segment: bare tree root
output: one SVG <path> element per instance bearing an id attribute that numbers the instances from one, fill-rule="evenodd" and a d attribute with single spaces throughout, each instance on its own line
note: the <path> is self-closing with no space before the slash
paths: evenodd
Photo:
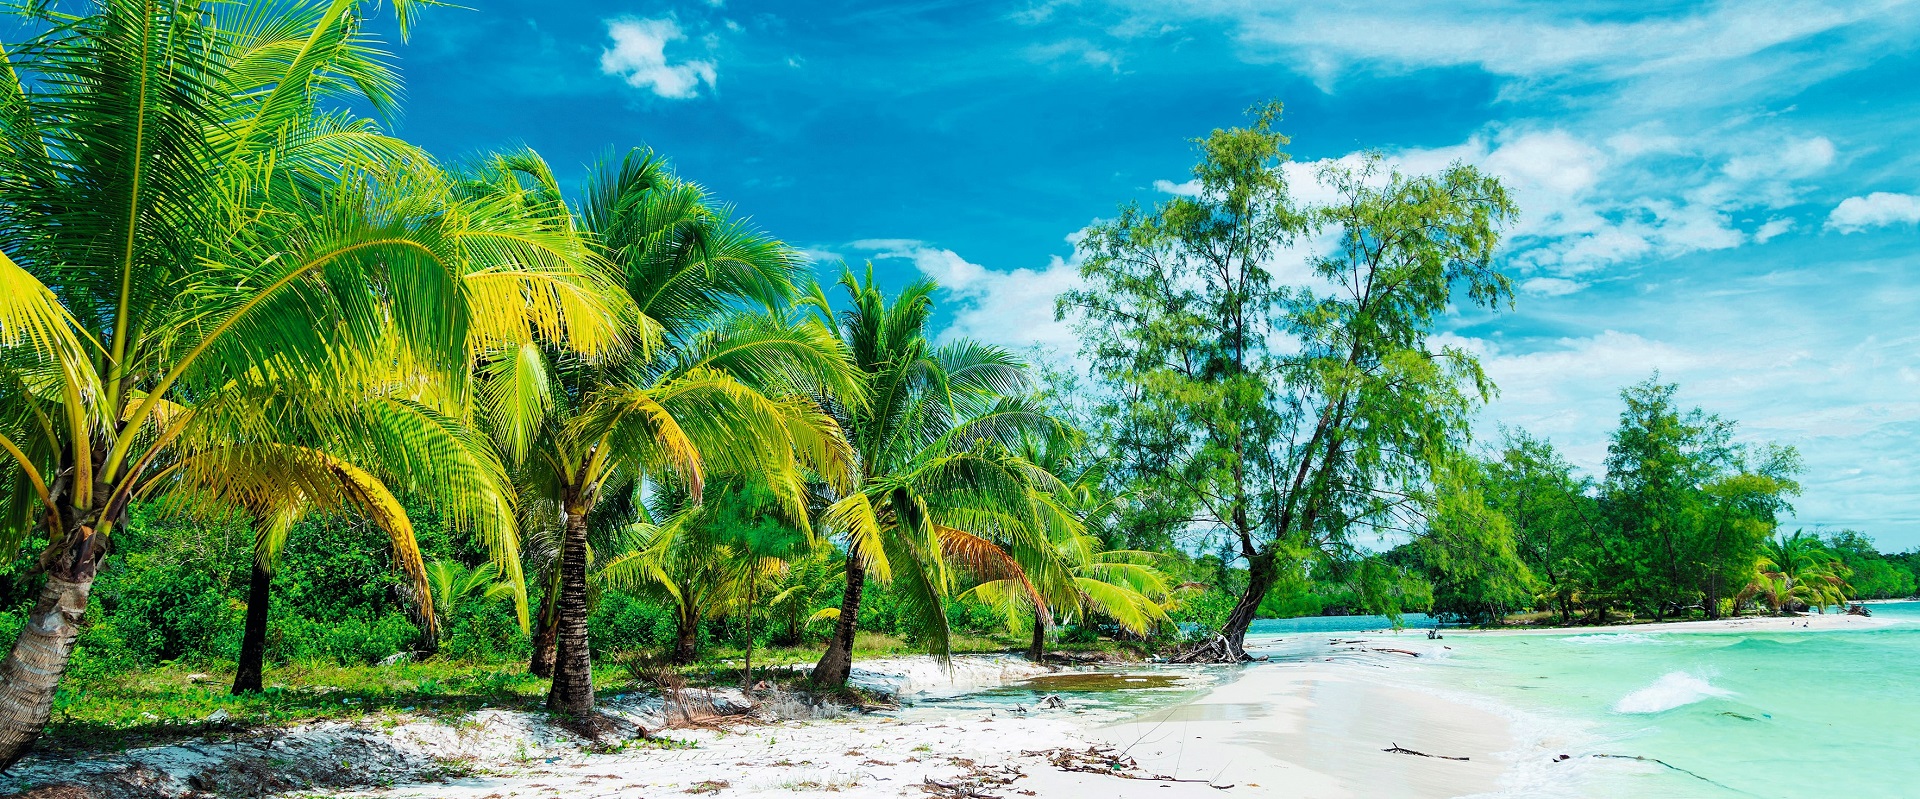
<path id="1" fill-rule="evenodd" d="M 1211 639 L 1196 645 L 1184 652 L 1170 657 L 1169 662 L 1186 664 L 1193 663 L 1241 663 L 1257 660 L 1231 644 L 1225 636 L 1216 636 Z"/>

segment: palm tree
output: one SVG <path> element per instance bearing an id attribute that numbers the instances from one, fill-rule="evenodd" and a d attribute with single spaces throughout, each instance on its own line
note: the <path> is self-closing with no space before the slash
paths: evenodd
<path id="1" fill-rule="evenodd" d="M 1815 536 L 1797 530 L 1790 535 L 1779 535 L 1763 542 L 1761 555 L 1756 565 L 1756 579 L 1742 592 L 1741 600 L 1759 599 L 1776 613 L 1791 614 L 1796 603 L 1824 611 L 1826 605 L 1843 605 L 1847 601 L 1846 566 Z"/>
<path id="2" fill-rule="evenodd" d="M 803 471 L 844 482 L 850 456 L 837 426 L 802 393 L 816 391 L 859 403 L 859 383 L 834 338 L 815 324 L 791 322 L 769 310 L 785 305 L 802 262 L 792 251 L 711 206 L 701 189 L 672 177 L 650 153 L 637 151 L 603 165 L 591 178 L 578 216 L 566 212 L 550 170 L 530 152 L 501 157 L 470 189 L 476 196 L 505 197 L 524 208 L 550 208 L 549 227 L 576 230 L 599 252 L 604 277 L 624 290 L 631 347 L 601 358 L 578 357 L 533 342 L 481 353 L 475 376 L 490 432 L 513 473 L 525 519 L 556 527 L 551 586 L 539 636 L 553 640 L 554 662 L 549 708 L 574 715 L 592 711 L 594 701 L 586 623 L 592 550 L 588 531 L 604 497 L 632 497 L 644 483 L 682 486 L 691 498 L 701 497 L 707 474 L 753 475 L 774 492 L 783 514 L 798 525 L 806 523 Z"/>
<path id="3" fill-rule="evenodd" d="M 715 485 L 707 486 L 707 496 L 696 506 L 682 486 L 669 486 L 655 494 L 653 517 L 668 520 L 661 525 L 637 525 L 640 533 L 633 549 L 609 560 L 598 575 L 610 585 L 631 589 L 653 588 L 674 612 L 677 633 L 668 661 L 680 665 L 692 663 L 698 655 L 698 631 L 702 621 L 725 617 L 743 610 L 750 613 L 766 578 L 783 570 L 787 560 L 805 555 L 811 547 L 810 531 L 785 522 L 770 493 L 735 476 L 715 491 Z"/>
<path id="4" fill-rule="evenodd" d="M 925 337 L 935 285 L 924 281 L 907 286 L 890 304 L 875 284 L 870 266 L 863 278 L 844 271 L 840 283 L 851 304 L 836 314 L 820 285 L 811 285 L 801 304 L 836 329 L 855 367 L 865 376 L 869 401 L 866 407 L 845 406 L 823 397 L 852 443 L 857 460 L 857 483 L 837 496 L 823 515 L 822 523 L 844 539 L 847 550 L 844 587 L 833 635 L 811 678 L 816 687 L 843 687 L 849 674 L 862 594 L 867 576 L 897 585 L 909 604 L 918 633 L 937 657 L 948 655 L 950 635 L 943 604 L 953 587 L 949 563 L 956 563 L 990 579 L 1012 579 L 1039 596 L 1008 548 L 1031 551 L 1045 547 L 1036 495 L 1059 488 L 1050 474 L 1010 454 L 1008 447 L 1025 434 L 1037 434 L 1052 426 L 1051 419 L 1017 395 L 1025 381 L 1022 363 L 1002 349 L 965 340 L 937 348 Z"/>
<path id="5" fill-rule="evenodd" d="M 1154 553 L 1134 550 L 1109 550 L 1099 536 L 1090 533 L 1115 519 L 1122 497 L 1103 492 L 1101 464 L 1085 459 L 1084 440 L 1077 435 L 1056 437 L 1050 441 L 1028 438 L 1021 448 L 1028 460 L 1058 478 L 1064 490 L 1054 494 L 1037 494 L 1035 500 L 1052 511 L 1042 516 L 1050 546 L 1034 553 L 1046 562 L 1024 564 L 1023 571 L 1034 578 L 1045 604 L 1036 604 L 1027 588 L 1018 580 L 1000 579 L 981 582 L 962 595 L 999 608 L 1012 625 L 1027 619 L 1031 642 L 1026 656 L 1037 663 L 1043 658 L 1048 628 L 1055 622 L 1087 622 L 1092 615 L 1105 618 L 1132 635 L 1144 636 L 1157 626 L 1172 624 L 1166 609 L 1175 602 L 1173 583 L 1152 565 L 1160 557 Z"/>
<path id="6" fill-rule="evenodd" d="M 452 618 L 452 613 L 461 600 L 476 596 L 488 602 L 514 599 L 517 588 L 513 583 L 501 580 L 500 570 L 495 563 L 485 563 L 470 568 L 456 561 L 437 560 L 425 566 L 425 572 L 437 617 L 436 626 L 444 628 Z"/>
<path id="7" fill-rule="evenodd" d="M 505 473 L 483 440 L 478 440 L 454 417 L 462 408 L 446 381 L 404 367 L 406 361 L 392 341 L 335 372 L 343 378 L 318 387 L 283 383 L 264 386 L 239 409 L 243 415 L 273 419 L 276 441 L 224 441 L 191 449 L 185 457 L 156 468 L 143 492 L 164 491 L 168 507 L 215 516 L 235 507 L 247 509 L 257 531 L 246 616 L 234 687 L 235 694 L 261 690 L 272 576 L 294 522 L 315 511 L 353 508 L 389 535 L 396 565 L 407 577 L 430 644 L 437 634 L 435 599 L 407 511 L 392 487 L 442 508 L 456 528 L 470 531 L 492 548 L 497 562 L 490 567 L 515 589 L 523 627 L 527 616 L 517 557 L 517 536 Z M 201 411 L 212 416 L 224 409 L 212 406 Z M 246 427 L 244 418 L 221 427 Z"/>
<path id="8" fill-rule="evenodd" d="M 346 111 L 321 112 L 321 106 L 391 111 L 398 84 L 362 23 L 358 0 L 218 7 L 98 0 L 77 17 L 34 3 L 17 12 L 32 37 L 0 54 L 0 316 L 1 545 L 14 550 L 34 527 L 46 532 L 46 583 L 0 674 L 0 767 L 22 756 L 43 727 L 109 542 L 134 497 L 166 492 L 155 471 L 229 444 L 279 444 L 273 419 L 246 410 L 276 385 L 326 386 L 353 354 L 396 331 L 410 360 L 429 372 L 462 368 L 470 344 L 500 341 L 531 327 L 569 335 L 585 348 L 607 333 L 596 287 L 581 278 L 579 241 L 529 225 L 516 208 L 458 198 L 424 155 Z M 416 3 L 396 5 L 408 20 Z"/>

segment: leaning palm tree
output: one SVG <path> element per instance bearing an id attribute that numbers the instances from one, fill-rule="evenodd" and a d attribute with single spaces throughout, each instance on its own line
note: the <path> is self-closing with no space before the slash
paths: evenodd
<path id="1" fill-rule="evenodd" d="M 1101 464 L 1086 458 L 1083 439 L 1076 435 L 1022 441 L 1021 451 L 1028 460 L 1056 477 L 1065 490 L 1036 496 L 1036 501 L 1051 511 L 1042 515 L 1049 546 L 1031 554 L 1043 562 L 1025 564 L 1024 571 L 1037 585 L 1041 605 L 1019 580 L 1001 579 L 982 581 L 961 595 L 997 607 L 1015 630 L 1025 621 L 1031 637 L 1027 657 L 1037 663 L 1044 657 L 1048 629 L 1055 621 L 1087 623 L 1093 617 L 1104 618 L 1130 634 L 1143 637 L 1157 626 L 1172 624 L 1166 610 L 1175 602 L 1173 582 L 1153 566 L 1160 556 L 1146 551 L 1108 549 L 1100 537 L 1091 532 L 1112 521 L 1120 509 L 1121 497 L 1103 491 Z"/>
<path id="2" fill-rule="evenodd" d="M 1816 536 L 1797 530 L 1789 535 L 1779 535 L 1765 541 L 1756 568 L 1757 576 L 1741 595 L 1741 600 L 1758 599 L 1776 613 L 1790 614 L 1797 604 L 1823 611 L 1827 605 L 1845 605 L 1848 587 L 1845 582 L 1846 567 Z"/>
<path id="3" fill-rule="evenodd" d="M 1037 434 L 1053 425 L 1046 415 L 1018 396 L 1025 382 L 1022 363 L 1004 350 L 968 340 L 937 347 L 926 338 L 935 284 L 923 281 L 907 286 L 890 304 L 875 284 L 870 267 L 863 278 L 845 271 L 840 281 L 850 305 L 836 314 L 823 289 L 814 283 L 802 303 L 837 331 L 856 368 L 866 377 L 869 403 L 865 408 L 836 405 L 826 397 L 857 455 L 857 484 L 835 497 L 821 519 L 846 545 L 844 588 L 832 638 L 810 678 L 817 687 L 842 687 L 850 672 L 861 597 L 868 577 L 897 586 L 912 612 L 911 621 L 934 655 L 946 657 L 951 639 L 943 605 L 954 589 L 952 563 L 988 579 L 1010 579 L 1039 596 L 1013 553 L 1045 548 L 1037 496 L 1059 488 L 1052 475 L 1013 455 L 1009 449 L 1022 435 Z"/>
<path id="4" fill-rule="evenodd" d="M 578 267 L 592 256 L 576 240 L 529 224 L 517 207 L 456 197 L 428 158 L 337 106 L 391 111 L 399 85 L 363 24 L 358 0 L 215 6 L 96 0 L 75 16 L 38 2 L 15 7 L 30 38 L 0 52 L 0 58 L 0 350 L 0 545 L 12 552 L 37 528 L 50 543 L 39 559 L 48 577 L 19 639 L 0 668 L 0 767 L 21 758 L 45 723 L 97 573 L 134 497 L 166 491 L 155 471 L 231 443 L 279 444 L 273 419 L 244 410 L 275 384 L 326 385 L 343 359 L 395 331 L 411 361 L 435 373 L 463 369 L 470 348 L 536 327 L 588 348 L 606 329 L 597 292 Z M 397 4 L 405 20 L 416 3 Z"/>
<path id="5" fill-rule="evenodd" d="M 508 585 L 520 589 L 516 531 L 505 474 L 484 440 L 475 437 L 455 418 L 462 408 L 447 381 L 406 367 L 407 358 L 391 346 L 374 350 L 333 371 L 339 378 L 316 387 L 285 381 L 261 387 L 241 408 L 241 414 L 273 419 L 275 441 L 225 440 L 188 448 L 188 456 L 158 468 L 144 491 L 165 493 L 167 506 L 216 515 L 235 507 L 247 509 L 256 533 L 246 614 L 233 691 L 237 694 L 261 691 L 272 578 L 294 522 L 315 511 L 352 509 L 389 534 L 395 564 L 406 576 L 429 642 L 437 636 L 435 597 L 406 509 L 394 488 L 444 509 L 455 527 L 472 533 L 495 552 L 494 572 L 509 576 Z M 517 605 L 525 622 L 524 600 Z M 215 406 L 202 413 L 222 413 Z"/>
<path id="6" fill-rule="evenodd" d="M 806 394 L 821 393 L 860 403 L 860 383 L 831 334 L 810 323 L 795 323 L 768 311 L 785 303 L 802 263 L 792 251 L 711 206 L 699 188 L 674 178 L 647 152 L 633 152 L 593 174 L 578 216 L 566 210 L 549 169 L 530 152 L 495 159 L 470 186 L 471 193 L 550 210 L 549 227 L 578 231 L 601 254 L 602 275 L 624 291 L 631 347 L 603 358 L 579 357 L 533 342 L 481 353 L 475 373 L 488 427 L 513 474 L 525 517 L 557 526 L 550 593 L 540 619 L 550 624 L 555 657 L 548 707 L 571 715 L 590 712 L 594 703 L 586 622 L 591 562 L 590 527 L 605 498 L 632 494 L 645 484 L 681 486 L 697 500 L 709 473 L 759 476 L 790 522 L 805 524 L 804 472 L 844 483 L 850 456 L 837 426 Z"/>

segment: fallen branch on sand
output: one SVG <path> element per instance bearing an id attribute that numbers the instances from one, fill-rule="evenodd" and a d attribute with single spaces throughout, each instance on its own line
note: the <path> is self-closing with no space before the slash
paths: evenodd
<path id="1" fill-rule="evenodd" d="M 1434 755 L 1402 747 L 1395 743 L 1388 748 L 1383 749 L 1384 752 L 1458 761 L 1469 761 L 1470 757 L 1458 756 Z"/>
<path id="2" fill-rule="evenodd" d="M 1408 655 L 1416 658 L 1421 656 L 1421 653 L 1415 651 L 1392 648 L 1370 648 L 1370 651 Z"/>
<path id="3" fill-rule="evenodd" d="M 1165 775 L 1152 775 L 1140 773 L 1137 761 L 1106 746 L 1090 746 L 1083 750 L 1066 747 L 1036 751 L 1022 751 L 1023 755 L 1043 758 L 1062 771 L 1103 774 L 1128 779 L 1182 783 L 1198 783 L 1222 790 L 1235 787 L 1231 784 L 1221 785 L 1206 779 L 1183 779 Z"/>

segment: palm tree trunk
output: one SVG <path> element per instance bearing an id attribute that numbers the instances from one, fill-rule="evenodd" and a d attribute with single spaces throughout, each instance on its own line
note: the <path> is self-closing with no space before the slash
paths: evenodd
<path id="1" fill-rule="evenodd" d="M 568 511 L 562 546 L 557 611 L 555 668 L 547 704 L 550 710 L 578 716 L 592 712 L 595 702 L 587 626 L 587 516 L 585 508 L 575 503 Z"/>
<path id="2" fill-rule="evenodd" d="M 745 612 L 745 632 L 746 636 L 742 683 L 742 690 L 750 690 L 752 683 L 752 661 L 755 642 L 755 627 L 754 623 L 756 615 L 757 583 L 749 583 Z"/>
<path id="3" fill-rule="evenodd" d="M 1028 659 L 1036 664 L 1043 660 L 1046 639 L 1046 630 L 1044 621 L 1037 607 L 1034 612 L 1032 621 L 1033 627 L 1031 642 L 1027 654 Z"/>
<path id="4" fill-rule="evenodd" d="M 547 591 L 536 620 L 536 626 L 533 642 L 533 651 L 529 666 L 529 672 L 537 677 L 549 678 L 553 677 L 556 654 L 557 620 L 557 587 L 550 585 Z"/>
<path id="5" fill-rule="evenodd" d="M 0 665 L 0 770 L 11 766 L 27 753 L 49 719 L 53 700 L 61 677 L 70 659 L 103 553 L 93 529 L 75 525 L 70 543 L 48 570 L 45 584 L 9 655 Z"/>
<path id="6" fill-rule="evenodd" d="M 846 583 L 839 615 L 832 638 L 811 676 L 811 681 L 816 688 L 838 688 L 844 686 L 850 674 L 853 644 L 857 626 L 857 620 L 865 576 L 863 567 L 854 553 L 849 552 L 845 570 Z"/>
<path id="7" fill-rule="evenodd" d="M 257 553 L 253 563 L 241 646 L 232 693 L 237 695 L 262 691 L 264 653 L 272 574 L 262 566 Z"/>
<path id="8" fill-rule="evenodd" d="M 690 603 L 687 607 L 676 613 L 676 634 L 675 643 L 670 662 L 679 665 L 691 664 L 697 656 L 697 641 L 699 622 L 699 607 Z"/>

